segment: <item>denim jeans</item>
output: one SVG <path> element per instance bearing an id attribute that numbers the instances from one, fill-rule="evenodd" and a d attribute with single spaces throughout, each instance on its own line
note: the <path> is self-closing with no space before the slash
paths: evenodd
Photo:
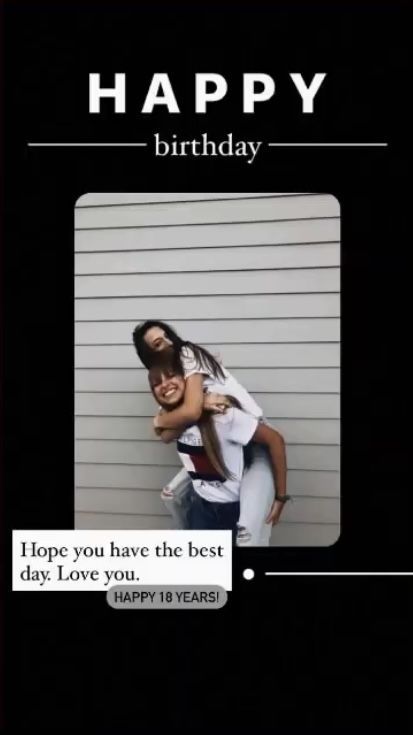
<path id="1" fill-rule="evenodd" d="M 253 460 L 251 466 L 245 470 L 241 483 L 240 496 L 241 511 L 238 525 L 239 529 L 237 540 L 237 546 L 269 546 L 272 529 L 271 523 L 266 525 L 265 521 L 270 511 L 274 498 L 274 482 L 269 454 L 267 448 L 254 442 L 252 447 Z"/>
<path id="2" fill-rule="evenodd" d="M 197 530 L 232 530 L 233 542 L 235 543 L 238 528 L 237 524 L 240 512 L 240 502 L 214 502 L 208 501 L 203 498 L 194 490 L 190 494 L 190 505 L 188 518 L 190 529 Z"/>
<path id="3" fill-rule="evenodd" d="M 178 473 L 163 489 L 161 493 L 161 497 L 167 509 L 174 519 L 176 527 L 183 530 L 189 529 L 189 520 L 188 515 L 191 502 L 191 495 L 193 490 L 193 486 L 190 477 L 184 467 Z"/>
<path id="4" fill-rule="evenodd" d="M 240 494 L 240 516 L 238 522 L 237 546 L 269 546 L 272 527 L 264 522 L 270 510 L 274 497 L 274 483 L 270 459 L 267 449 L 263 446 L 253 443 L 252 448 L 252 464 L 244 473 L 242 480 Z M 174 518 L 176 527 L 180 529 L 189 529 L 189 516 L 190 498 L 193 487 L 189 475 L 183 468 L 162 491 L 161 496 L 168 510 Z"/>

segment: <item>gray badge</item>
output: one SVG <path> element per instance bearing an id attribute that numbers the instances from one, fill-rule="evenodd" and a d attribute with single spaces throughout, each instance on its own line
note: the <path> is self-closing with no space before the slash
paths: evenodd
<path id="1" fill-rule="evenodd" d="M 110 588 L 107 592 L 106 598 L 109 605 L 116 609 L 220 609 L 226 604 L 228 597 L 226 590 L 219 586 L 199 586 L 195 585 L 169 586 L 149 586 L 117 585 Z"/>

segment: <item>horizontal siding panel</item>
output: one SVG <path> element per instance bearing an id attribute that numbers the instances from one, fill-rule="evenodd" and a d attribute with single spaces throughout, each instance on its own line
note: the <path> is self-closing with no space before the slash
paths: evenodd
<path id="1" fill-rule="evenodd" d="M 248 370 L 234 370 L 234 377 L 251 392 L 316 392 L 327 393 L 339 392 L 340 386 L 340 371 L 336 368 L 296 368 L 292 369 L 278 368 L 252 368 Z M 75 390 L 91 392 L 95 391 L 124 392 L 148 391 L 148 385 L 147 371 L 143 369 L 95 369 L 76 369 L 75 374 Z"/>
<path id="2" fill-rule="evenodd" d="M 153 516 L 124 514 L 86 513 L 78 512 L 75 515 L 75 529 L 86 529 L 95 530 L 99 529 L 120 530 L 125 529 L 144 530 L 155 530 L 174 529 L 176 527 L 171 516 Z"/>
<path id="3" fill-rule="evenodd" d="M 340 491 L 340 473 L 335 471 L 310 471 L 296 470 L 290 469 L 287 477 L 288 493 L 299 496 L 308 495 L 319 497 L 339 497 Z"/>
<path id="4" fill-rule="evenodd" d="M 333 420 L 329 419 L 281 419 L 274 422 L 274 427 L 280 432 L 288 444 L 309 444 L 340 445 L 340 421 L 337 419 Z"/>
<path id="5" fill-rule="evenodd" d="M 76 487 L 130 488 L 153 489 L 161 490 L 177 473 L 177 467 L 162 466 L 141 466 L 97 464 L 76 464 L 75 467 Z M 338 472 L 326 471 L 314 471 L 288 470 L 288 492 L 294 495 L 310 495 L 318 497 L 337 497 L 340 489 L 340 476 Z"/>
<path id="6" fill-rule="evenodd" d="M 298 293 L 313 292 L 337 292 L 339 288 L 339 269 L 335 268 L 315 269 L 296 269 L 280 271 L 251 271 L 224 273 L 177 273 L 173 277 L 169 274 L 108 275 L 79 277 L 75 279 L 75 294 L 76 298 L 134 296 L 138 295 L 143 296 L 169 295 L 190 296 L 220 294 Z"/>
<path id="7" fill-rule="evenodd" d="M 75 512 L 85 512 L 126 513 L 148 515 L 159 515 L 164 516 L 169 514 L 161 497 L 159 490 L 143 490 L 112 488 L 77 488 L 75 495 Z"/>
<path id="8" fill-rule="evenodd" d="M 313 343 L 291 344 L 260 344 L 252 348 L 247 345 L 209 345 L 208 349 L 211 353 L 221 357 L 227 369 L 237 368 L 256 367 L 260 368 L 269 367 L 340 367 L 340 345 L 336 343 Z M 134 348 L 131 342 L 130 347 L 126 346 L 106 345 L 99 345 L 77 346 L 75 350 L 75 363 L 78 368 L 134 368 L 140 364 Z"/>
<path id="9" fill-rule="evenodd" d="M 247 342 L 251 343 L 296 342 L 331 342 L 340 340 L 340 319 L 312 319 L 303 319 L 250 320 L 244 319 L 229 321 L 223 320 L 213 324 L 209 321 L 170 323 L 174 328 L 188 340 L 208 345 L 212 333 L 215 342 L 230 343 Z M 75 325 L 75 340 L 77 345 L 88 344 L 131 344 L 135 322 L 82 322 Z"/>
<path id="10" fill-rule="evenodd" d="M 121 441 L 99 440 L 77 440 L 75 448 L 75 461 L 89 463 L 106 463 L 113 464 L 117 463 L 141 465 L 146 464 L 167 465 L 180 467 L 181 463 L 176 448 L 175 444 L 165 445 L 157 439 L 149 441 Z M 287 466 L 291 469 L 320 470 L 326 470 L 339 471 L 340 449 L 334 446 L 287 446 Z"/>
<path id="11" fill-rule="evenodd" d="M 117 417 L 95 416 L 77 416 L 75 422 L 75 434 L 78 439 L 148 440 L 152 440 L 154 436 L 151 419 L 147 417 Z M 300 444 L 313 444 L 338 445 L 340 441 L 340 422 L 336 419 L 283 419 L 275 421 L 274 426 L 283 436 L 287 443 Z"/>
<path id="12" fill-rule="evenodd" d="M 150 418 L 138 417 L 77 416 L 75 419 L 75 435 L 77 439 L 116 439 L 120 440 L 125 439 L 150 440 L 153 436 L 153 430 Z"/>
<path id="13" fill-rule="evenodd" d="M 75 231 L 75 248 L 76 252 L 101 251 L 146 250 L 160 249 L 209 247 L 211 248 L 253 245 L 330 242 L 337 242 L 340 238 L 340 221 L 338 217 L 334 219 L 291 220 L 279 222 L 228 224 L 195 225 L 115 229 L 79 230 Z"/>
<path id="14" fill-rule="evenodd" d="M 155 207 L 145 204 L 122 206 L 83 208 L 75 208 L 75 229 L 88 228 L 161 226 L 260 221 L 266 221 L 331 217 L 339 216 L 340 208 L 337 200 L 331 195 L 325 195 L 282 197 L 249 198 L 247 208 L 243 200 L 176 202 L 164 202 Z"/>
<path id="15" fill-rule="evenodd" d="M 330 546 L 338 540 L 340 533 L 340 528 L 339 524 L 331 524 L 325 525 L 318 523 L 313 524 L 303 523 L 280 523 L 274 526 L 271 537 L 271 546 L 288 547 L 288 546 L 295 547 L 318 546 L 323 547 Z M 271 571 L 270 564 L 268 570 Z"/>
<path id="16" fill-rule="evenodd" d="M 91 488 L 78 489 L 75 498 L 75 512 L 125 513 L 160 516 L 170 516 L 158 492 L 149 490 L 138 490 Z M 283 522 L 304 523 L 339 523 L 340 517 L 340 503 L 338 498 L 304 498 L 295 499 L 285 507 L 282 517 Z"/>
<path id="17" fill-rule="evenodd" d="M 340 502 L 339 498 L 323 498 L 301 497 L 294 497 L 293 501 L 287 503 L 283 511 L 282 518 L 283 524 L 294 523 L 298 523 L 302 524 L 307 523 L 315 523 L 340 524 Z"/>
<path id="18" fill-rule="evenodd" d="M 214 249 L 174 250 L 161 252 L 157 251 L 140 251 L 93 253 L 77 253 L 75 261 L 75 273 L 79 275 L 92 274 L 156 273 L 163 272 L 232 271 L 236 266 L 236 270 L 297 268 L 338 266 L 340 262 L 340 245 L 336 243 L 279 246 L 252 246 Z"/>
<path id="19" fill-rule="evenodd" d="M 340 293 L 287 294 L 210 296 L 199 296 L 191 302 L 191 318 L 212 320 L 224 317 L 238 319 L 241 315 L 247 319 L 273 316 L 277 318 L 294 317 L 338 317 L 340 313 Z M 75 301 L 75 317 L 77 321 L 100 320 L 126 320 L 136 322 L 154 318 L 166 321 L 181 320 L 188 321 L 188 304 L 184 298 L 159 296 L 155 298 L 145 297 L 94 299 L 79 299 Z"/>
<path id="20" fill-rule="evenodd" d="M 287 456 L 287 466 L 291 469 L 313 470 L 336 471 L 340 471 L 340 447 L 336 446 L 322 446 L 324 445 L 312 446 L 298 445 L 290 446 L 287 444 L 286 452 Z"/>
<path id="21" fill-rule="evenodd" d="M 176 192 L 162 193 L 155 192 L 151 193 L 143 192 L 138 192 L 134 193 L 86 193 L 79 198 L 76 203 L 76 207 L 102 206 L 170 202 L 206 200 L 235 199 L 245 199 L 261 197 L 268 197 L 293 196 L 298 194 L 292 193 L 229 193 L 225 192 L 219 193 L 205 193 L 201 192 L 195 193 Z M 311 194 L 306 194 L 306 196 L 311 196 Z"/>
<path id="22" fill-rule="evenodd" d="M 294 418 L 339 418 L 340 400 L 339 394 L 293 394 L 283 393 L 281 394 L 252 394 L 256 399 L 267 417 Z M 153 417 L 156 411 L 156 404 L 151 394 L 100 393 L 77 393 L 75 397 L 75 415 L 132 416 L 144 416 Z"/>
<path id="23" fill-rule="evenodd" d="M 135 465 L 163 465 L 176 466 L 178 471 L 181 464 L 174 444 L 166 445 L 156 441 L 121 441 L 77 440 L 75 447 L 75 461 L 88 463 L 111 464 L 121 463 Z"/>

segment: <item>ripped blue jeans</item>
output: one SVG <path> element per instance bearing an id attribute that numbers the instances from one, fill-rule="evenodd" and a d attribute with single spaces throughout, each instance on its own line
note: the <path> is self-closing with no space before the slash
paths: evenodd
<path id="1" fill-rule="evenodd" d="M 272 526 L 265 523 L 274 499 L 274 482 L 270 459 L 267 449 L 261 445 L 252 442 L 252 462 L 250 467 L 245 469 L 241 483 L 240 498 L 240 514 L 237 526 L 237 532 L 236 545 L 240 547 L 249 546 L 269 546 Z M 183 468 L 162 491 L 161 496 L 178 529 L 189 529 L 189 514 L 192 485 L 189 475 Z"/>

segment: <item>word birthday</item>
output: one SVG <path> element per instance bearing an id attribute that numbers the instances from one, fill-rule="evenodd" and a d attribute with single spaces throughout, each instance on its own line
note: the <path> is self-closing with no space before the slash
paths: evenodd
<path id="1" fill-rule="evenodd" d="M 218 142 L 209 139 L 207 133 L 202 133 L 201 139 L 183 140 L 178 140 L 176 134 L 172 135 L 171 139 L 167 141 L 161 138 L 159 134 L 155 133 L 154 137 L 155 151 L 155 155 L 159 157 L 170 156 L 178 157 L 191 155 L 196 157 L 201 156 L 220 156 L 229 157 L 233 156 L 246 158 L 249 165 L 253 162 L 258 151 L 262 144 L 262 141 L 246 141 L 242 140 L 234 141 L 232 133 L 228 133 L 225 139 Z"/>
<path id="2" fill-rule="evenodd" d="M 89 73 L 89 113 L 98 114 L 101 110 L 101 99 L 106 98 L 113 100 L 114 112 L 118 114 L 126 114 L 126 73 L 114 73 L 114 83 L 112 87 L 102 87 L 100 73 Z M 242 112 L 248 114 L 253 114 L 257 103 L 265 102 L 272 98 L 276 91 L 275 79 L 266 73 L 247 73 L 242 75 Z M 177 114 L 181 112 L 171 81 L 167 73 L 155 73 L 151 80 L 140 111 L 143 114 L 149 114 L 153 112 L 155 106 L 163 106 L 167 108 L 168 113 Z M 196 73 L 195 78 L 195 114 L 206 114 L 208 104 L 220 101 L 228 94 L 228 83 L 223 75 L 215 73 Z M 289 73 L 289 77 L 301 100 L 302 113 L 314 113 L 314 100 L 327 74 L 317 72 L 307 84 L 300 73 Z"/>

